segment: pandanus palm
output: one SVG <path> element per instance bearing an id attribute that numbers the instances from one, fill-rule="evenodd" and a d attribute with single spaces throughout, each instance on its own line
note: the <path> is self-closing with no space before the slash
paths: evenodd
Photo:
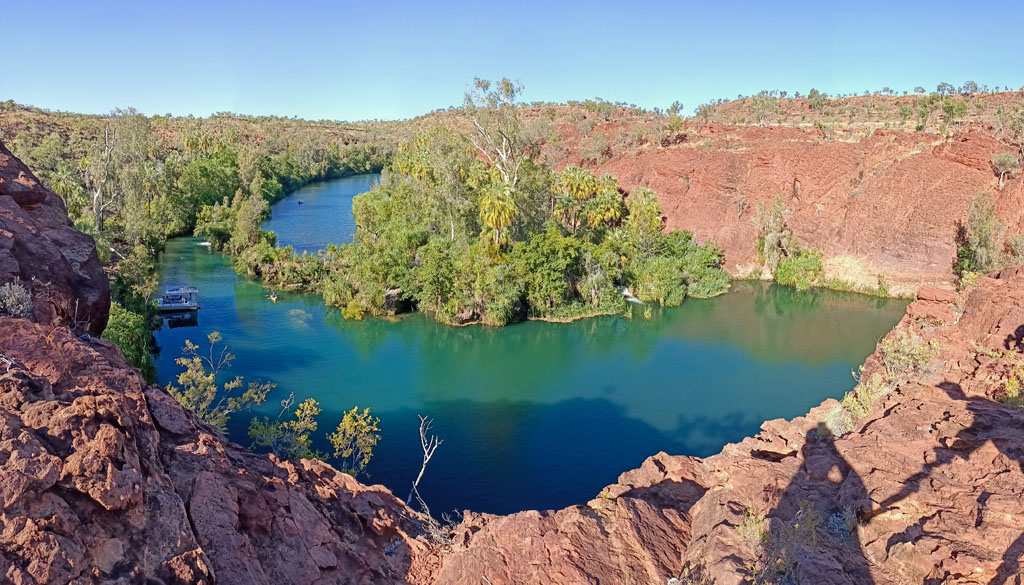
<path id="1" fill-rule="evenodd" d="M 494 233 L 494 242 L 496 246 L 501 243 L 502 231 L 511 225 L 516 217 L 517 211 L 510 191 L 502 186 L 496 186 L 483 195 L 480 201 L 480 216 L 485 225 L 492 229 Z"/>
<path id="2" fill-rule="evenodd" d="M 50 186 L 54 193 L 66 199 L 78 189 L 80 189 L 75 171 L 65 164 L 61 164 L 57 168 L 51 175 Z"/>
<path id="3" fill-rule="evenodd" d="M 587 218 L 588 224 L 592 229 L 603 224 L 611 227 L 616 224 L 622 219 L 624 212 L 623 198 L 618 189 L 618 182 L 612 175 L 606 173 L 597 180 L 597 195 L 587 202 Z"/>
<path id="4" fill-rule="evenodd" d="M 616 191 L 602 191 L 593 199 L 588 201 L 587 210 L 587 218 L 588 224 L 591 228 L 595 228 L 601 225 L 605 225 L 610 227 L 619 223 L 623 216 L 624 208 L 622 196 Z"/>

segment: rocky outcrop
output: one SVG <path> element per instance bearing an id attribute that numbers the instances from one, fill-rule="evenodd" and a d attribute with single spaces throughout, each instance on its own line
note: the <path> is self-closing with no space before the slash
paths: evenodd
<path id="1" fill-rule="evenodd" d="M 956 259 L 957 223 L 965 220 L 971 199 L 984 190 L 996 197 L 997 210 L 1012 234 L 1024 232 L 1024 178 L 1011 179 L 1001 190 L 991 164 L 992 154 L 1016 150 L 978 131 L 966 131 L 949 140 L 938 135 L 879 129 L 864 138 L 849 141 L 827 140 L 817 128 L 743 127 L 710 124 L 690 127 L 679 144 L 617 156 L 598 166 L 596 171 L 613 173 L 627 191 L 639 186 L 651 187 L 659 195 L 669 226 L 690 230 L 701 240 L 712 240 L 724 249 L 728 271 L 744 276 L 758 267 L 755 217 L 758 203 L 779 197 L 791 212 L 786 221 L 801 244 L 823 250 L 827 274 L 862 286 L 876 287 L 880 275 L 893 292 L 913 294 L 920 285 L 951 283 Z M 600 130 L 611 140 L 629 129 L 609 127 Z"/>
<path id="2" fill-rule="evenodd" d="M 695 583 L 739 584 L 755 580 L 809 584 L 1022 583 L 1024 551 L 1024 432 L 1024 411 L 1002 403 L 1010 378 L 1024 376 L 1024 335 L 1024 265 L 993 273 L 964 294 L 925 288 L 897 328 L 938 342 L 940 353 L 925 372 L 901 383 L 877 401 L 849 434 L 833 437 L 826 424 L 839 405 L 831 399 L 799 419 L 766 421 L 761 433 L 704 460 L 658 453 L 588 504 L 554 512 L 524 512 L 505 517 L 470 515 L 459 528 L 451 552 L 444 556 L 436 582 L 476 584 L 482 574 L 496 584 L 577 583 Z M 881 370 L 878 354 L 867 359 L 864 376 Z"/>
<path id="3" fill-rule="evenodd" d="M 223 439 L 217 431 L 196 420 L 159 387 L 147 386 L 113 346 L 102 340 L 80 341 L 65 328 L 0 317 L 0 351 L 15 361 L 9 369 L 0 363 L 0 479 L 0 575 L 6 584 L 154 583 L 173 584 L 404 583 L 414 576 L 427 547 L 409 535 L 418 527 L 412 514 L 382 486 L 368 487 L 318 461 L 290 462 L 252 453 Z"/>
<path id="4" fill-rule="evenodd" d="M 93 238 L 76 230 L 70 225 L 64 203 L 59 197 L 43 187 L 29 169 L 0 143 L 0 284 L 17 280 L 32 293 L 34 318 L 37 322 L 70 325 L 82 331 L 98 336 L 106 326 L 109 310 L 109 285 L 98 258 Z"/>

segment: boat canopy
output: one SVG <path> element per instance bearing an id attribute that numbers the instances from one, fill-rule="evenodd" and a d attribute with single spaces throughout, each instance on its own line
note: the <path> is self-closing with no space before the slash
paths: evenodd
<path id="1" fill-rule="evenodd" d="M 199 308 L 198 293 L 197 287 L 188 285 L 177 285 L 168 287 L 157 301 L 157 307 L 160 312 L 169 311 L 194 310 Z"/>

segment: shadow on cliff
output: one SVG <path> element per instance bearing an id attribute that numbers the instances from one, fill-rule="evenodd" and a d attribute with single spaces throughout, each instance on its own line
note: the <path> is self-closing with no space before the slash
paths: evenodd
<path id="1" fill-rule="evenodd" d="M 944 382 L 938 385 L 953 400 L 966 403 L 966 408 L 973 416 L 972 426 L 962 429 L 946 446 L 935 449 L 933 460 L 905 481 L 902 489 L 879 504 L 872 516 L 883 513 L 922 488 L 922 484 L 938 469 L 951 463 L 958 458 L 967 459 L 977 450 L 990 441 L 1002 455 L 1018 464 L 1024 473 L 1024 443 L 1019 435 L 1024 422 L 1024 415 L 1002 404 L 986 398 L 966 395 L 958 383 Z M 1024 532 L 1022 532 L 1004 552 L 997 573 L 986 585 L 1002 585 L 1008 583 L 1011 576 L 1021 574 L 1020 558 L 1024 553 Z M 901 542 L 909 542 L 919 537 L 923 532 L 923 526 L 918 524 L 889 539 L 888 546 Z M 1019 347 L 1024 336 L 1024 326 L 1017 328 L 1016 335 L 1008 336 L 1005 345 L 1009 350 Z M 979 501 L 981 508 L 978 520 L 980 524 L 986 502 L 992 494 L 985 491 Z M 933 580 L 925 584 L 938 583 L 942 580 Z"/>
<path id="2" fill-rule="evenodd" d="M 801 584 L 869 585 L 874 583 L 869 563 L 857 539 L 856 525 L 871 507 L 863 481 L 836 448 L 835 439 L 822 423 L 809 430 L 801 450 L 802 462 L 786 487 L 777 497 L 777 505 L 765 515 L 770 527 L 761 540 L 760 557 L 753 576 L 756 583 L 770 582 Z M 768 487 L 765 496 L 770 501 L 776 499 L 777 492 Z"/>

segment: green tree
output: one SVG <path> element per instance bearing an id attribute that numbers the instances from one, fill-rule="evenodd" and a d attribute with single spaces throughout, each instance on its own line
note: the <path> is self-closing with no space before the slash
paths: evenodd
<path id="1" fill-rule="evenodd" d="M 269 204 L 261 195 L 250 195 L 252 196 L 236 199 L 237 207 L 234 214 L 234 225 L 231 231 L 229 248 L 232 253 L 238 253 L 254 246 L 267 237 L 265 232 L 260 226 L 261 222 L 269 215 Z"/>
<path id="2" fill-rule="evenodd" d="M 660 237 L 664 228 L 664 216 L 657 197 L 653 190 L 643 187 L 633 189 L 626 201 L 628 214 L 619 233 L 620 237 L 635 254 L 644 257 L 650 257 L 659 253 Z"/>
<path id="3" fill-rule="evenodd" d="M 968 115 L 968 106 L 964 100 L 956 98 L 949 98 L 943 101 L 942 108 L 944 116 L 947 123 L 954 124 L 959 124 Z"/>
<path id="4" fill-rule="evenodd" d="M 517 215 L 517 211 L 511 191 L 501 185 L 494 185 L 483 194 L 480 200 L 480 216 L 482 221 L 492 232 L 495 246 L 499 246 L 507 240 L 507 235 L 505 231 L 514 221 Z"/>
<path id="5" fill-rule="evenodd" d="M 176 188 L 180 194 L 176 207 L 176 217 L 182 230 L 190 230 L 194 228 L 194 219 L 204 205 L 212 205 L 224 199 L 233 197 L 240 187 L 234 152 L 224 148 L 216 149 L 212 156 L 193 159 L 186 164 L 177 180 Z"/>
<path id="6" fill-rule="evenodd" d="M 576 239 L 563 233 L 557 223 L 551 222 L 544 231 L 531 237 L 528 241 L 517 245 L 511 254 L 513 263 L 525 286 L 525 292 L 530 308 L 534 315 L 541 317 L 555 316 L 562 307 L 572 304 L 574 297 L 574 290 L 580 276 L 581 243 Z"/>
<path id="7" fill-rule="evenodd" d="M 817 89 L 812 88 L 808 94 L 808 103 L 810 108 L 814 111 L 819 112 L 824 109 L 824 107 L 827 103 L 827 94 L 819 92 Z"/>
<path id="8" fill-rule="evenodd" d="M 1004 185 L 1004 179 L 1007 174 L 1013 174 L 1020 166 L 1017 156 L 1010 152 L 1002 152 L 992 156 L 992 163 L 995 170 L 999 177 L 999 186 L 1001 189 Z"/>
<path id="9" fill-rule="evenodd" d="M 703 124 L 707 124 L 714 116 L 716 108 L 715 104 L 711 102 L 699 105 L 696 109 L 696 114 L 698 118 L 700 118 Z"/>
<path id="10" fill-rule="evenodd" d="M 468 214 L 473 207 L 472 194 L 473 188 L 466 180 L 473 171 L 477 161 L 474 155 L 474 150 L 462 135 L 442 126 L 438 126 L 428 131 L 420 133 L 410 145 L 401 145 L 392 166 L 393 170 L 413 176 L 427 183 L 426 193 L 431 199 L 432 223 L 447 227 L 450 240 L 456 240 L 456 233 L 467 234 L 473 226 Z"/>
<path id="11" fill-rule="evenodd" d="M 494 83 L 476 77 L 473 89 L 465 95 L 465 108 L 472 120 L 475 130 L 471 140 L 476 148 L 499 173 L 505 185 L 512 187 L 517 185 L 521 168 L 532 152 L 533 145 L 527 142 L 522 132 L 518 112 L 518 97 L 522 90 L 522 86 L 506 78 Z"/>
<path id="12" fill-rule="evenodd" d="M 453 253 L 454 244 L 449 240 L 435 239 L 419 249 L 421 261 L 419 272 L 420 292 L 419 297 L 425 310 L 452 316 L 457 312 L 457 308 L 448 306 L 448 302 L 454 296 L 456 288 L 455 279 L 457 275 Z"/>
<path id="13" fill-rule="evenodd" d="M 67 208 L 69 217 L 78 218 L 87 205 L 84 190 L 80 182 L 78 174 L 70 163 L 61 162 L 50 176 L 49 185 L 54 192 L 62 198 Z"/>
<path id="14" fill-rule="evenodd" d="M 559 193 L 555 201 L 554 211 L 571 233 L 576 233 L 580 226 L 583 209 L 583 203 L 595 196 L 597 189 L 597 180 L 591 171 L 570 164 L 557 176 L 556 183 Z"/>
<path id="15" fill-rule="evenodd" d="M 200 355 L 199 346 L 186 339 L 182 354 L 174 362 L 185 369 L 176 377 L 180 388 L 170 384 L 167 391 L 184 407 L 206 422 L 225 432 L 228 419 L 232 414 L 262 404 L 270 390 L 276 387 L 275 383 L 258 381 L 246 383 L 240 375 L 219 384 L 218 378 L 234 359 L 234 355 L 229 352 L 227 346 L 217 347 L 222 341 L 221 333 L 214 331 L 208 335 L 208 354 Z"/>
<path id="16" fill-rule="evenodd" d="M 335 432 L 328 436 L 329 441 L 334 449 L 334 456 L 343 460 L 341 470 L 354 476 L 364 472 L 373 455 L 373 451 L 380 438 L 379 418 L 372 416 L 369 407 L 360 412 L 357 406 L 345 413 Z"/>
<path id="17" fill-rule="evenodd" d="M 312 449 L 312 435 L 318 428 L 317 418 L 322 412 L 318 402 L 312 398 L 307 399 L 299 404 L 293 412 L 293 418 L 284 421 L 280 420 L 281 416 L 289 410 L 294 400 L 294 395 L 290 395 L 286 400 L 282 401 L 282 410 L 276 421 L 265 417 L 251 419 L 248 433 L 253 442 L 252 447 L 269 447 L 274 454 L 286 459 L 322 459 L 324 455 Z"/>
<path id="18" fill-rule="evenodd" d="M 762 91 L 751 99 L 750 110 L 751 114 L 757 121 L 759 126 L 764 126 L 770 117 L 779 113 L 777 98 L 773 97 L 770 92 Z"/>
<path id="19" fill-rule="evenodd" d="M 1004 227 L 997 217 L 994 199 L 987 193 L 983 192 L 976 195 L 969 206 L 966 230 L 967 234 L 967 247 L 966 254 L 962 254 L 961 270 L 968 270 L 985 272 L 999 267 L 1002 257 Z"/>
<path id="20" fill-rule="evenodd" d="M 769 205 L 762 201 L 758 203 L 755 221 L 758 233 L 758 247 L 763 263 L 769 271 L 774 274 L 781 260 L 792 253 L 794 246 L 792 233 L 786 224 L 786 218 L 790 212 L 783 203 L 781 197 L 775 197 Z"/>
<path id="21" fill-rule="evenodd" d="M 155 268 L 155 258 L 148 248 L 141 244 L 135 244 L 118 262 L 112 284 L 112 296 L 121 299 L 122 303 L 130 310 L 142 314 L 146 314 L 146 307 L 152 294 L 156 291 L 158 284 L 158 279 Z"/>
<path id="22" fill-rule="evenodd" d="M 619 191 L 617 181 L 611 174 L 606 174 L 599 178 L 596 195 L 584 204 L 584 209 L 589 227 L 594 228 L 601 226 L 614 227 L 621 221 L 625 212 L 625 207 L 622 196 Z"/>
<path id="23" fill-rule="evenodd" d="M 102 335 L 103 338 L 113 342 L 118 346 L 126 360 L 140 370 L 147 382 L 152 382 L 155 377 L 155 368 L 151 358 L 150 347 L 152 335 L 144 315 L 126 310 L 118 302 L 112 302 L 108 324 Z"/>

